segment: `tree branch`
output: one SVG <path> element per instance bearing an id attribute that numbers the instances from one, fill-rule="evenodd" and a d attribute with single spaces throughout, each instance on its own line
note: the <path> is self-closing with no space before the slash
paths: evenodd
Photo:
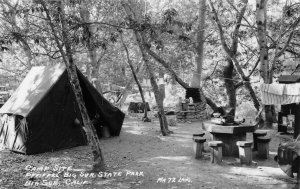
<path id="1" fill-rule="evenodd" d="M 214 20 L 217 27 L 218 28 L 221 41 L 223 47 L 226 53 L 227 52 L 231 54 L 230 50 L 227 44 L 226 43 L 224 35 L 224 32 L 222 26 L 218 17 L 217 11 L 215 9 L 211 0 L 207 1 L 209 2 L 210 7 L 213 14 L 212 19 Z"/>
<path id="2" fill-rule="evenodd" d="M 237 89 L 242 86 L 244 85 L 244 81 L 242 81 L 238 83 L 234 86 L 235 88 L 236 89 Z"/>
<path id="3" fill-rule="evenodd" d="M 209 97 L 205 97 L 207 103 L 215 112 L 218 108 L 218 107 Z"/>
<path id="4" fill-rule="evenodd" d="M 232 50 L 235 55 L 237 50 L 238 44 L 238 35 L 240 27 L 240 26 L 242 19 L 244 16 L 246 9 L 248 1 L 249 0 L 245 0 L 244 5 L 239 15 L 238 14 L 237 22 L 235 28 L 233 32 L 233 37 L 231 50 Z"/>
<path id="5" fill-rule="evenodd" d="M 214 73 L 218 65 L 218 63 L 222 60 L 218 60 L 220 61 L 217 61 L 216 65 L 215 65 L 213 70 L 211 74 L 204 79 L 205 80 L 210 79 L 208 78 L 212 78 L 211 77 Z"/>
<path id="6" fill-rule="evenodd" d="M 187 88 L 189 88 L 189 85 L 179 78 L 175 72 L 170 68 L 169 64 L 165 61 L 153 51 L 149 48 L 145 48 L 148 54 L 152 56 L 155 60 L 161 63 L 172 75 L 175 79 L 182 87 L 186 89 Z"/>
<path id="7" fill-rule="evenodd" d="M 55 41 L 64 61 L 64 62 L 68 63 L 68 61 L 67 61 L 65 53 L 63 49 L 63 45 L 59 42 L 59 38 L 56 34 L 55 27 L 54 29 L 54 24 L 52 23 L 52 19 L 51 19 L 49 11 L 44 1 L 42 0 L 39 1 L 46 13 L 46 16 L 52 31 L 52 33 L 54 36 Z"/>
<path id="8" fill-rule="evenodd" d="M 242 14 L 240 13 L 240 12 L 233 4 L 230 0 L 226 0 L 229 5 L 233 8 L 236 10 L 234 11 L 236 11 L 241 14 L 239 15 L 242 15 L 242 17 L 248 24 L 249 26 L 247 27 L 254 27 L 255 29 L 255 26 L 252 26 L 248 20 L 244 17 L 244 13 Z M 245 1 L 249 2 L 247 0 Z M 246 2 L 245 4 L 247 4 Z"/>
<path id="9" fill-rule="evenodd" d="M 251 78 L 250 77 L 254 72 L 260 61 L 260 58 L 258 58 L 253 68 L 247 77 L 247 78 Z"/>

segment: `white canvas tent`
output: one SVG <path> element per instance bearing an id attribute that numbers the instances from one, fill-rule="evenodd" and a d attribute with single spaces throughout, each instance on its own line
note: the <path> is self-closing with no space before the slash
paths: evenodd
<path id="1" fill-rule="evenodd" d="M 269 105 L 282 105 L 286 104 L 299 103 L 300 101 L 300 83 L 282 84 L 284 83 L 274 83 L 270 84 L 261 84 L 260 88 L 261 90 L 262 100 L 262 104 Z"/>
<path id="2" fill-rule="evenodd" d="M 286 132 L 283 128 L 282 118 L 290 115 L 294 115 L 294 123 L 293 127 L 294 131 L 294 139 L 300 134 L 300 75 L 282 75 L 278 80 L 279 83 L 265 84 L 260 85 L 262 100 L 262 104 L 267 105 L 281 105 L 281 109 L 278 115 L 278 131 Z"/>

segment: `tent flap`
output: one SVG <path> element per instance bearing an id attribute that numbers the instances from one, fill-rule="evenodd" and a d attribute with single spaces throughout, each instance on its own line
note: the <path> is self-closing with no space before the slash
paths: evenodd
<path id="1" fill-rule="evenodd" d="M 111 136 L 119 136 L 121 129 L 125 116 L 125 114 L 116 107 L 111 104 L 99 93 L 96 89 L 87 79 L 82 73 L 77 70 L 78 72 L 78 77 L 80 81 L 80 83 L 82 87 L 84 99 L 85 102 L 88 110 L 93 108 L 90 106 L 94 106 L 97 105 L 94 113 L 98 112 L 100 114 L 101 124 L 103 126 L 108 126 Z"/>

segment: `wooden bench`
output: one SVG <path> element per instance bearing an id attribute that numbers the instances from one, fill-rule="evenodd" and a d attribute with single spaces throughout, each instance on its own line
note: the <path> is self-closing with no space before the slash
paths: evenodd
<path id="1" fill-rule="evenodd" d="M 220 164 L 222 161 L 222 148 L 223 142 L 221 141 L 210 141 L 209 143 L 208 141 L 208 146 L 211 147 L 211 159 L 210 157 L 211 163 L 215 163 Z"/>
<path id="2" fill-rule="evenodd" d="M 252 162 L 252 151 L 251 147 L 253 142 L 251 141 L 240 141 L 236 142 L 236 143 L 239 149 L 239 157 L 241 164 L 243 164 L 250 165 Z"/>
<path id="3" fill-rule="evenodd" d="M 202 157 L 203 145 L 205 141 L 206 143 L 206 139 L 200 136 L 195 136 L 194 138 L 193 136 L 194 143 L 193 150 L 194 148 L 195 159 L 200 159 Z"/>
<path id="4" fill-rule="evenodd" d="M 258 153 L 258 157 L 262 159 L 268 159 L 269 155 L 269 143 L 271 139 L 270 137 L 266 136 L 260 136 L 262 137 L 257 137 L 257 145 Z"/>
<path id="5" fill-rule="evenodd" d="M 253 151 L 257 151 L 258 150 L 257 147 L 257 138 L 262 136 L 266 136 L 267 135 L 267 131 L 261 130 L 256 130 L 253 134 L 253 143 L 254 141 Z"/>

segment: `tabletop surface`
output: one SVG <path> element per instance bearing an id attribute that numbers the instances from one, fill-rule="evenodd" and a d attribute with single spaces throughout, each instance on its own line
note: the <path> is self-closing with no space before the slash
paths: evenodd
<path id="1" fill-rule="evenodd" d="M 202 127 L 203 129 L 212 133 L 216 133 L 233 134 L 237 134 L 250 132 L 254 132 L 255 131 L 255 127 L 256 126 L 247 124 L 233 125 L 220 125 L 213 123 L 209 121 L 206 121 L 202 123 Z"/>

